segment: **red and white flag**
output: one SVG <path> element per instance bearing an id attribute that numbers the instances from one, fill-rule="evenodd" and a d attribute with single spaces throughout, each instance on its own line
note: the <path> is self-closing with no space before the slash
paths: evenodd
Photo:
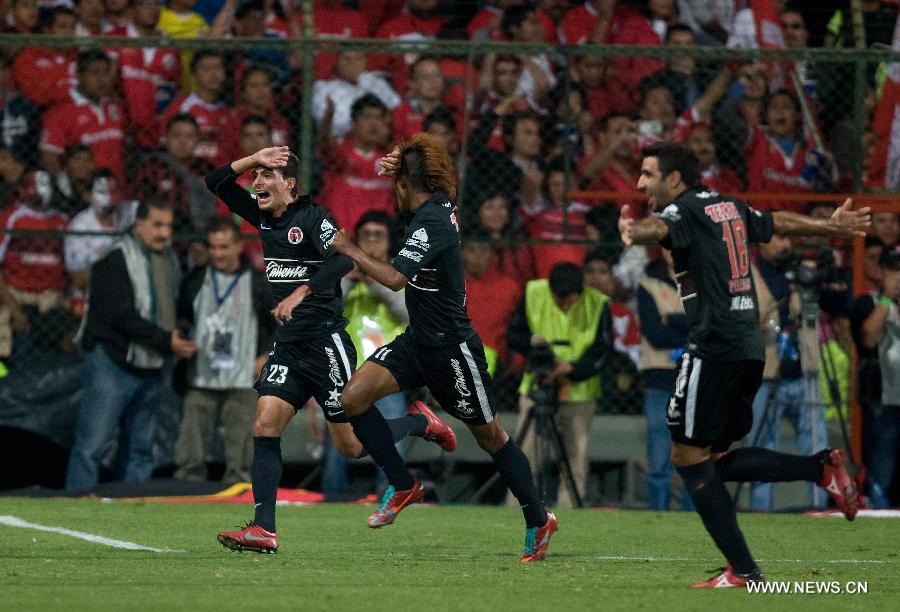
<path id="1" fill-rule="evenodd" d="M 876 137 L 875 146 L 868 168 L 867 178 L 865 182 L 867 186 L 888 189 L 897 189 L 900 185 L 900 61 L 887 64 L 887 75 L 872 123 L 872 130 Z M 893 36 L 892 47 L 894 51 L 900 51 L 900 16 L 898 16 Z"/>
<path id="2" fill-rule="evenodd" d="M 779 14 L 775 6 L 774 0 L 750 0 L 750 6 L 754 18 L 757 42 L 760 49 L 782 49 L 786 47 Z M 770 91 L 774 91 L 786 86 L 785 70 L 791 69 L 782 62 L 771 62 Z"/>

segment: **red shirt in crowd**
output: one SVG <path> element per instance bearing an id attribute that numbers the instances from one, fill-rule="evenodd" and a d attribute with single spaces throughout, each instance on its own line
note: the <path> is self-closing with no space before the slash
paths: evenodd
<path id="1" fill-rule="evenodd" d="M 529 237 L 541 240 L 564 241 L 587 241 L 585 213 L 589 210 L 585 205 L 578 203 L 571 203 L 567 211 L 554 208 L 542 211 L 526 220 L 526 226 Z M 547 278 L 551 269 L 558 263 L 569 262 L 582 266 L 587 253 L 586 245 L 567 242 L 558 244 L 537 243 L 530 245 L 534 258 L 537 278 Z"/>
<path id="2" fill-rule="evenodd" d="M 526 244 L 518 244 L 511 242 L 496 241 L 492 242 L 494 258 L 491 265 L 485 275 L 504 276 L 511 278 L 521 287 L 536 277 L 534 257 L 530 246 Z"/>
<path id="3" fill-rule="evenodd" d="M 629 356 L 638 368 L 640 365 L 640 347 L 641 337 L 637 315 L 630 308 L 619 302 L 610 302 L 610 312 L 612 320 L 613 343 L 616 350 Z"/>
<path id="4" fill-rule="evenodd" d="M 485 346 L 489 346 L 496 351 L 501 359 L 507 354 L 507 328 L 521 298 L 522 286 L 514 279 L 508 276 L 486 273 L 479 278 L 467 274 L 465 278 L 467 311 L 474 327 Z"/>
<path id="5" fill-rule="evenodd" d="M 75 60 L 78 52 L 71 50 L 61 50 L 39 47 L 26 47 L 16 54 L 12 68 L 12 75 L 15 88 L 36 105 L 43 108 L 68 100 L 69 91 L 77 84 L 75 72 Z"/>
<path id="6" fill-rule="evenodd" d="M 446 20 L 445 16 L 436 15 L 426 18 L 419 18 L 405 11 L 386 22 L 378 29 L 377 38 L 393 40 L 416 41 L 424 41 L 434 39 Z M 393 53 L 370 56 L 370 69 L 383 71 L 390 75 L 394 88 L 401 96 L 405 94 L 409 77 L 409 68 L 418 56 L 418 53 Z"/>
<path id="7" fill-rule="evenodd" d="M 62 235 L 54 236 L 45 235 L 25 236 L 16 236 L 6 233 L 0 241 L 0 260 L 7 284 L 15 289 L 30 293 L 36 293 L 46 290 L 65 290 L 67 285 L 64 263 Z M 54 209 L 39 211 L 19 203 L 17 206 L 6 209 L 0 216 L 0 226 L 5 230 L 41 230 L 63 232 L 68 224 L 68 217 L 61 212 Z"/>
<path id="8" fill-rule="evenodd" d="M 246 106 L 240 105 L 226 113 L 223 125 L 222 134 L 219 144 L 219 166 L 244 156 L 240 148 L 240 135 L 242 122 L 252 114 Z M 274 110 L 270 110 L 264 117 L 268 122 L 270 127 L 273 146 L 287 146 L 290 141 L 290 127 L 286 119 Z"/>
<path id="9" fill-rule="evenodd" d="M 316 1 L 313 5 L 313 29 L 318 39 L 333 39 L 340 40 L 365 38 L 369 37 L 369 25 L 358 11 L 342 6 L 340 2 L 322 2 Z M 314 73 L 315 79 L 326 79 L 331 78 L 337 56 L 333 53 L 316 52 L 314 63 Z M 302 27 L 302 11 L 297 11 L 297 23 Z"/>
<path id="10" fill-rule="evenodd" d="M 220 159 L 219 144 L 224 128 L 226 119 L 229 109 L 221 104 L 207 102 L 194 93 L 182 95 L 170 104 L 160 119 L 160 143 L 164 136 L 166 124 L 171 117 L 182 113 L 191 115 L 197 122 L 200 129 L 200 140 L 194 154 L 215 165 Z"/>
<path id="11" fill-rule="evenodd" d="M 322 202 L 331 212 L 339 227 L 354 233 L 357 221 L 369 210 L 379 210 L 394 215 L 394 192 L 392 179 L 378 175 L 379 166 L 377 161 L 388 152 L 376 150 L 366 153 L 355 148 L 349 138 L 335 142 L 334 163 L 327 166 Z"/>
<path id="12" fill-rule="evenodd" d="M 88 145 L 91 149 L 97 168 L 109 168 L 124 181 L 124 116 L 118 104 L 107 98 L 99 104 L 94 104 L 86 98 L 76 89 L 72 89 L 69 94 L 69 99 L 54 106 L 44 114 L 40 150 L 62 155 L 68 147 L 78 144 Z"/>
<path id="13" fill-rule="evenodd" d="M 158 128 L 155 120 L 173 100 L 178 92 L 181 75 L 181 65 L 178 51 L 174 49 L 156 48 L 121 48 L 110 52 L 119 66 L 125 105 L 139 146 L 146 148 L 156 148 L 158 144 Z M 110 36 L 137 38 L 139 34 L 135 27 L 130 24 L 126 27 L 111 31 Z"/>
<path id="14" fill-rule="evenodd" d="M 804 169 L 806 156 L 811 147 L 808 143 L 798 140 L 791 154 L 786 154 L 775 139 L 766 132 L 764 128 L 758 125 L 753 128 L 751 140 L 747 150 L 748 192 L 799 193 L 813 191 L 813 185 L 801 175 Z M 754 205 L 763 210 L 775 209 L 796 212 L 804 212 L 805 203 L 796 201 L 788 202 L 779 202 L 765 201 Z"/>
<path id="15" fill-rule="evenodd" d="M 736 172 L 729 168 L 715 163 L 702 172 L 702 183 L 712 190 L 722 194 L 729 194 L 738 193 L 743 191 L 743 184 Z"/>

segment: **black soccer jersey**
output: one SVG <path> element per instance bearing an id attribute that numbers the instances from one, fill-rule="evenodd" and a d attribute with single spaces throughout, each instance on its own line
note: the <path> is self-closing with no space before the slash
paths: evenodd
<path id="1" fill-rule="evenodd" d="M 689 324 L 688 349 L 700 358 L 732 361 L 748 359 L 764 361 L 764 346 L 750 264 L 749 243 L 769 242 L 773 233 L 773 221 L 770 213 L 757 211 L 743 202 L 703 189 L 693 189 L 685 192 L 656 215 L 668 225 L 669 234 L 661 245 L 672 250 L 676 275 Z"/>
<path id="2" fill-rule="evenodd" d="M 259 209 L 255 196 L 236 183 L 237 176 L 229 165 L 215 170 L 207 179 L 207 185 L 231 210 L 259 229 L 266 267 L 265 271 L 275 302 L 280 302 L 299 286 L 310 282 L 329 257 L 343 257 L 330 249 L 331 240 L 338 229 L 330 214 L 314 202 L 310 196 L 304 195 L 289 205 L 283 214 L 277 218 Z M 316 288 L 292 313 L 292 319 L 277 329 L 276 338 L 280 342 L 306 339 L 336 332 L 346 327 L 347 321 L 343 316 L 339 277 L 333 285 Z"/>
<path id="3" fill-rule="evenodd" d="M 442 346 L 464 342 L 475 333 L 467 314 L 465 285 L 458 226 L 455 214 L 455 206 L 446 194 L 439 193 L 432 196 L 414 211 L 402 248 L 393 261 L 393 266 L 409 279 L 405 291 L 406 304 L 410 319 L 409 331 L 414 341 L 420 344 Z"/>

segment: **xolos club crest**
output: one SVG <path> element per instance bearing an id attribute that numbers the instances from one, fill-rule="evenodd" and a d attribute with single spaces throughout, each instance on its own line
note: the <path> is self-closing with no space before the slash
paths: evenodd
<path id="1" fill-rule="evenodd" d="M 288 230 L 287 238 L 289 243 L 294 244 L 299 244 L 303 238 L 303 232 L 299 227 L 295 226 Z"/>

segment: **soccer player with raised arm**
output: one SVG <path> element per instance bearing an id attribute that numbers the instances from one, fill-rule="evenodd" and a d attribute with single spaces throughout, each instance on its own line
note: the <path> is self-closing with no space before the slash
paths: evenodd
<path id="1" fill-rule="evenodd" d="M 313 396 L 323 410 L 336 449 L 349 458 L 365 456 L 366 450 L 355 436 L 338 399 L 356 364 L 355 348 L 345 329 L 347 322 L 342 313 L 340 279 L 354 267 L 351 259 L 336 252 L 331 243 L 338 230 L 332 217 L 308 195 L 297 196 L 300 160 L 286 147 L 270 147 L 215 170 L 207 178 L 207 187 L 237 214 L 259 229 L 266 266 L 266 275 L 277 304 L 273 314 L 279 326 L 274 347 L 254 384 L 259 396 L 253 430 L 254 452 L 251 471 L 255 509 L 255 519 L 239 531 L 221 531 L 217 540 L 230 549 L 272 553 L 276 551 L 275 507 L 277 487 L 282 473 L 280 438 L 289 420 Z M 449 452 L 457 446 L 453 430 L 421 403 L 416 405 L 405 418 L 388 421 L 391 443 L 412 434 L 433 441 Z M 253 195 L 236 183 L 238 176 L 251 170 Z M 224 286 L 215 292 L 230 290 Z"/>
<path id="2" fill-rule="evenodd" d="M 429 135 L 420 133 L 399 145 L 381 161 L 382 173 L 396 177 L 395 191 L 400 211 L 413 213 L 401 250 L 391 263 L 374 260 L 353 243 L 345 229 L 338 232 L 332 242 L 332 248 L 349 256 L 366 275 L 396 292 L 405 287 L 405 299 L 410 318 L 408 330 L 372 354 L 345 386 L 340 400 L 357 436 L 384 471 L 392 485 L 380 506 L 368 519 L 368 525 L 374 529 L 390 524 L 404 507 L 423 498 L 422 484 L 412 476 L 393 445 L 389 429 L 372 403 L 389 394 L 425 384 L 445 411 L 465 423 L 481 448 L 490 454 L 503 479 L 521 505 L 527 527 L 522 563 L 544 560 L 551 536 L 557 529 L 557 518 L 543 507 L 534 484 L 528 459 L 500 424 L 483 346 L 467 315 L 464 276 L 454 199 L 456 194 L 455 173 L 449 156 Z"/>
<path id="3" fill-rule="evenodd" d="M 871 224 L 869 209 L 852 210 L 849 198 L 828 220 L 783 211 L 759 212 L 745 203 L 702 187 L 697 159 L 685 146 L 663 142 L 645 148 L 637 188 L 648 195 L 654 215 L 640 220 L 629 219 L 627 207 L 623 209 L 618 226 L 624 245 L 658 243 L 672 252 L 679 289 L 689 324 L 688 342 L 667 411 L 667 423 L 673 438 L 672 461 L 683 479 L 704 526 L 727 561 L 727 567 L 709 580 L 692 583 L 696 587 L 744 587 L 748 582 L 764 580 L 738 526 L 735 508 L 724 482 L 733 481 L 814 481 L 825 489 L 848 520 L 854 520 L 858 507 L 858 493 L 845 468 L 846 458 L 840 449 L 825 449 L 811 456 L 790 455 L 760 448 L 727 449 L 749 432 L 752 422 L 752 401 L 761 383 L 764 361 L 764 347 L 750 266 L 749 244 L 768 242 L 774 234 L 853 237 Z"/>

